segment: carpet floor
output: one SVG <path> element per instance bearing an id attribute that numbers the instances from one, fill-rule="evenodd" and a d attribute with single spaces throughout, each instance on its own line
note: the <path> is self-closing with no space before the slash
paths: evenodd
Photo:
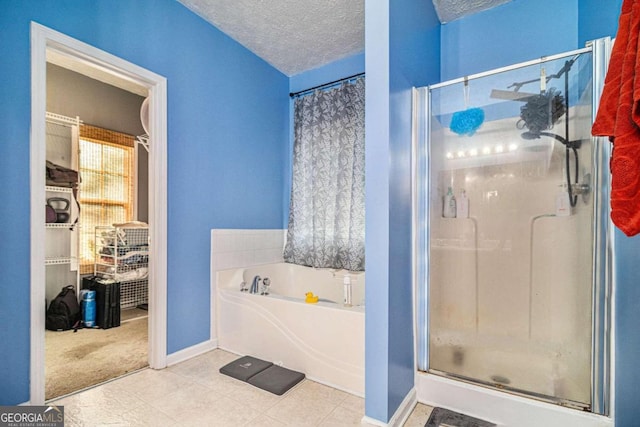
<path id="1" fill-rule="evenodd" d="M 107 329 L 81 329 L 76 332 L 71 331 L 46 331 L 45 338 L 45 399 L 47 400 L 74 392 L 142 368 L 148 365 L 148 326 L 147 318 L 139 318 L 122 323 L 119 327 Z"/>

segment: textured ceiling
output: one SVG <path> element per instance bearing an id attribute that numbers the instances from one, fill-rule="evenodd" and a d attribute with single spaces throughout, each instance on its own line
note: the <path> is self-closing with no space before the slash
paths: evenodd
<path id="1" fill-rule="evenodd" d="M 442 23 L 446 23 L 474 13 L 489 9 L 512 0 L 432 0 L 439 18 Z"/>
<path id="2" fill-rule="evenodd" d="M 364 51 L 364 0 L 178 0 L 184 5 L 285 74 L 291 76 Z M 432 0 L 440 21 L 444 23 L 505 3 L 512 0 Z"/>
<path id="3" fill-rule="evenodd" d="M 285 74 L 291 76 L 326 64 L 333 61 L 364 51 L 364 0 L 179 0 L 180 2 Z"/>

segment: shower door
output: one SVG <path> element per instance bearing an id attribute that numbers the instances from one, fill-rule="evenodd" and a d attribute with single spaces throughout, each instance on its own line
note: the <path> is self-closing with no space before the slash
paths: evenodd
<path id="1" fill-rule="evenodd" d="M 607 376 L 604 358 L 606 312 L 603 308 L 603 251 L 607 250 L 602 235 L 606 230 L 606 198 L 600 168 L 606 164 L 608 142 L 590 136 L 594 105 L 594 53 L 592 47 L 425 88 L 425 131 L 421 171 L 423 186 L 422 217 L 425 266 L 421 273 L 426 286 L 422 292 L 424 330 L 419 364 L 422 370 L 586 410 L 604 413 L 601 387 Z"/>

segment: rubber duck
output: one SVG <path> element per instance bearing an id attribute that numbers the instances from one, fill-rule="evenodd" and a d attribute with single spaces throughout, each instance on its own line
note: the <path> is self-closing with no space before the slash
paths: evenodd
<path id="1" fill-rule="evenodd" d="M 318 296 L 314 296 L 313 292 L 309 292 L 305 294 L 306 297 L 305 302 L 310 304 L 314 304 L 318 302 L 319 298 Z"/>

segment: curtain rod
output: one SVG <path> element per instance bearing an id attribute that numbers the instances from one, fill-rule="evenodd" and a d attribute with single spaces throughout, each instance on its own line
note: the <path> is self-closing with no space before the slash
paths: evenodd
<path id="1" fill-rule="evenodd" d="M 298 95 L 318 89 L 330 86 L 335 84 L 338 83 L 356 78 L 365 75 L 365 71 L 361 73 L 356 74 L 343 78 L 339 79 L 326 83 L 319 85 L 303 90 L 295 92 L 290 93 L 289 96 L 292 97 L 298 96 Z"/>

